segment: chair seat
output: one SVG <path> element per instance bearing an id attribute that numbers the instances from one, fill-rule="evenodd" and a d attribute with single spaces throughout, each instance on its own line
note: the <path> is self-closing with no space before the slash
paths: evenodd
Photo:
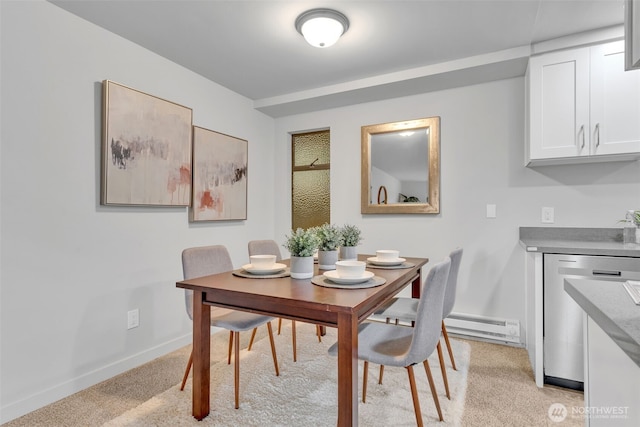
<path id="1" fill-rule="evenodd" d="M 390 300 L 373 314 L 381 316 L 391 319 L 397 319 L 401 321 L 406 321 L 410 322 L 415 321 L 419 300 L 418 298 L 396 297 Z"/>
<path id="2" fill-rule="evenodd" d="M 269 322 L 275 318 L 272 317 L 240 311 L 228 311 L 220 315 L 215 313 L 216 309 L 212 309 L 211 322 L 211 326 L 220 327 L 234 332 L 238 332 L 250 330 Z"/>
<path id="3" fill-rule="evenodd" d="M 401 326 L 374 322 L 366 322 L 359 325 L 358 334 L 358 359 L 365 360 L 377 364 L 400 367 L 404 367 L 408 364 L 405 362 L 407 353 L 410 347 L 414 330 L 410 327 Z M 330 347 L 328 351 L 330 355 L 337 355 L 337 342 Z"/>

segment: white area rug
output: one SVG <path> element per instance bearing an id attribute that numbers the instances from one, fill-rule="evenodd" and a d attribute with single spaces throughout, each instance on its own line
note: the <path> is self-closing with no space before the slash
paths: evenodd
<path id="1" fill-rule="evenodd" d="M 280 369 L 280 377 L 275 376 L 268 338 L 264 338 L 254 344 L 251 352 L 241 350 L 240 379 L 240 409 L 234 409 L 233 365 L 227 365 L 226 360 L 211 364 L 211 414 L 199 423 L 191 415 L 191 378 L 183 391 L 179 391 L 179 384 L 106 424 L 108 427 L 131 426 L 335 426 L 337 418 L 337 359 L 327 354 L 327 350 L 336 340 L 336 330 L 329 327 L 320 344 L 315 334 L 315 326 L 297 322 L 298 362 L 292 362 L 291 333 L 290 322 L 286 321 L 280 336 L 275 336 L 276 346 Z M 359 426 L 412 426 L 416 424 L 406 369 L 386 367 L 382 384 L 378 385 L 378 365 L 370 365 L 366 404 L 361 402 L 363 362 L 359 362 Z M 468 344 L 457 340 L 451 340 L 458 370 L 452 371 L 443 341 L 451 400 L 446 398 L 436 351 L 429 359 L 445 422 L 439 422 L 423 366 L 418 364 L 414 368 L 424 423 L 433 426 L 460 426 L 464 408 L 470 348 Z"/>

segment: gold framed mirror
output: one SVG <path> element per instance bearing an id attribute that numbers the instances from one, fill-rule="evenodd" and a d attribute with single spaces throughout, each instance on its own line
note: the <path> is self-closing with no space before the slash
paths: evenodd
<path id="1" fill-rule="evenodd" d="M 440 116 L 421 119 L 363 126 L 361 130 L 361 214 L 439 214 L 440 170 Z M 386 197 L 379 197 L 382 191 Z"/>

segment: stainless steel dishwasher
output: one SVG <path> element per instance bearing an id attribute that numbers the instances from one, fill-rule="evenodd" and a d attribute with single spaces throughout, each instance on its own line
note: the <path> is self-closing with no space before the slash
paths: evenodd
<path id="1" fill-rule="evenodd" d="M 612 286 L 620 286 L 619 283 L 628 280 L 640 280 L 640 258 L 551 254 L 544 254 L 544 324 L 543 328 L 544 368 L 544 383 L 575 389 L 583 390 L 584 379 L 582 310 L 577 304 L 564 290 L 564 278 L 577 278 L 610 281 Z"/>

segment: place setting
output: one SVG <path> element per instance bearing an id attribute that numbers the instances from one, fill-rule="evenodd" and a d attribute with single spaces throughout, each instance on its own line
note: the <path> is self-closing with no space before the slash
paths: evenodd
<path id="1" fill-rule="evenodd" d="M 414 267 L 415 263 L 407 262 L 405 258 L 399 257 L 399 250 L 376 250 L 376 256 L 367 258 L 367 267 L 381 269 L 402 269 Z"/>
<path id="2" fill-rule="evenodd" d="M 372 272 L 366 270 L 367 265 L 364 261 L 348 260 L 337 261 L 335 265 L 335 270 L 326 271 L 321 275 L 314 276 L 311 280 L 312 283 L 319 286 L 349 289 L 356 289 L 369 288 L 379 286 L 385 283 L 386 279 L 377 276 Z"/>
<path id="3" fill-rule="evenodd" d="M 276 262 L 276 255 L 252 255 L 250 258 L 251 263 L 243 265 L 240 269 L 232 271 L 233 275 L 246 278 L 278 278 L 287 277 L 291 274 L 286 264 Z"/>

